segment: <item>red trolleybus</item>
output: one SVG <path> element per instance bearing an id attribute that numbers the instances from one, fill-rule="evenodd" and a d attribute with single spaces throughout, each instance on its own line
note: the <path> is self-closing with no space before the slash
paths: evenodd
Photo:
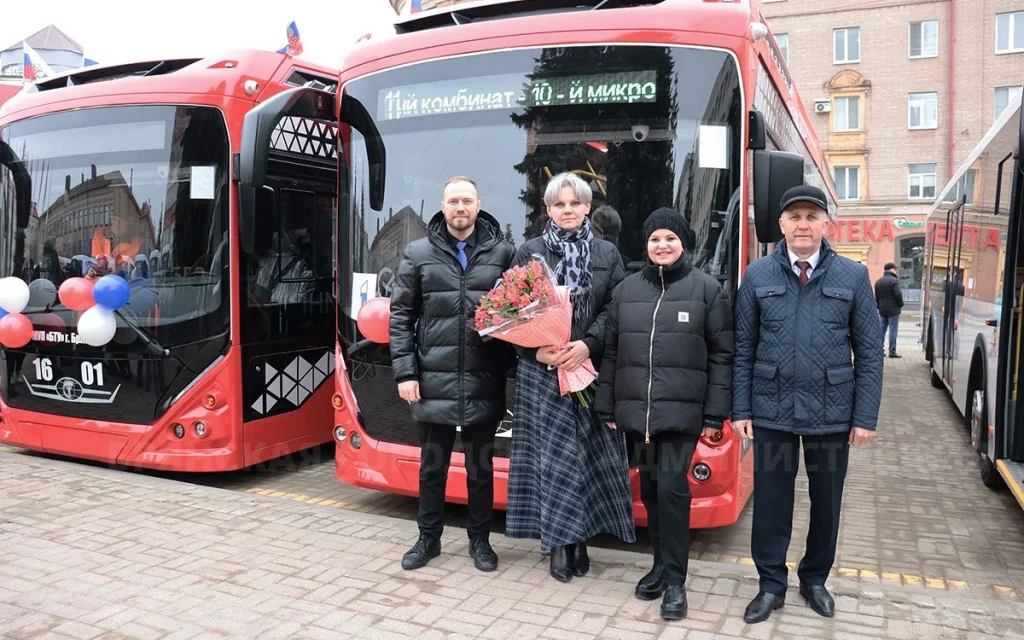
<path id="1" fill-rule="evenodd" d="M 406 404 L 397 395 L 386 344 L 373 343 L 359 332 L 357 319 L 362 303 L 373 296 L 387 297 L 406 244 L 425 235 L 427 222 L 438 209 L 443 182 L 453 174 L 471 175 L 480 185 L 483 208 L 497 218 L 509 241 L 517 245 L 541 232 L 546 217 L 541 195 L 550 176 L 572 170 L 591 183 L 595 209 L 608 206 L 621 216 L 621 230 L 607 238 L 617 243 L 629 269 L 639 268 L 645 258 L 644 218 L 656 208 L 669 205 L 685 213 L 694 231 L 687 250 L 696 266 L 715 276 L 734 295 L 745 265 L 764 254 L 780 238 L 778 202 L 783 189 L 805 181 L 829 192 L 834 215 L 834 191 L 822 154 L 781 55 L 754 1 L 702 2 L 691 0 L 533 0 L 461 5 L 416 14 L 398 23 L 396 37 L 355 50 L 345 61 L 340 83 L 343 99 L 362 104 L 371 114 L 380 137 L 371 139 L 343 127 L 343 189 L 339 220 L 339 354 L 336 423 L 336 473 L 346 483 L 414 496 L 418 487 L 419 433 Z M 718 441 L 702 440 L 691 467 L 693 527 L 717 527 L 735 522 L 752 490 L 752 458 L 728 428 Z M 505 508 L 511 414 L 500 430 L 496 448 L 496 507 Z M 466 502 L 463 458 L 454 454 L 447 498 Z M 634 476 L 635 513 L 640 524 L 647 522 Z M 383 188 L 382 210 L 370 205 L 371 195 Z M 386 164 L 374 159 L 378 142 L 386 151 Z"/>
<path id="2" fill-rule="evenodd" d="M 969 429 L 971 445 L 978 453 L 982 483 L 994 488 L 1005 483 L 1024 507 L 1024 412 L 1020 408 L 1024 291 L 1024 171 L 1020 154 L 1024 147 L 1024 111 L 1019 94 L 1004 110 L 940 193 L 927 221 L 924 274 L 925 292 L 922 308 L 922 340 L 933 386 L 947 389 Z"/>
<path id="3" fill-rule="evenodd" d="M 87 68 L 39 82 L 5 104 L 0 116 L 0 274 L 28 282 L 31 296 L 24 314 L 33 321 L 34 337 L 24 348 L 1 350 L 0 441 L 16 447 L 142 468 L 205 472 L 237 469 L 331 440 L 334 332 L 333 230 L 337 187 L 336 120 L 328 108 L 325 119 L 286 118 L 260 137 L 246 117 L 254 106 L 293 88 L 333 94 L 338 72 L 274 53 L 248 51 L 205 59 L 176 59 Z M 115 337 L 103 347 L 88 346 L 77 334 L 79 314 L 65 307 L 56 293 L 65 279 L 119 274 L 130 284 L 130 300 L 118 313 Z M 265 184 L 256 197 L 239 197 L 235 175 L 252 173 L 256 159 Z"/>

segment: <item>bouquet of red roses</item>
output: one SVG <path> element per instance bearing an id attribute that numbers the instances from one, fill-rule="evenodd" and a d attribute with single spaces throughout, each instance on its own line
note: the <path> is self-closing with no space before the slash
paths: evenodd
<path id="1" fill-rule="evenodd" d="M 556 279 L 547 264 L 538 255 L 525 265 L 513 267 L 504 273 L 499 284 L 480 300 L 474 316 L 474 327 L 481 336 L 498 339 L 526 348 L 534 348 L 566 345 L 570 340 L 572 324 L 572 308 L 568 287 L 555 285 Z M 583 406 L 589 406 L 590 390 L 598 375 L 589 359 L 574 371 L 558 370 L 561 395 L 572 394 L 573 399 Z"/>

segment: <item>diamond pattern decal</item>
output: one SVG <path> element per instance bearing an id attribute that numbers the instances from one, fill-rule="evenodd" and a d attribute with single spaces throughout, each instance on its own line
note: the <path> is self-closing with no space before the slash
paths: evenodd
<path id="1" fill-rule="evenodd" d="M 323 354 L 316 363 L 312 364 L 301 356 L 297 356 L 280 372 L 269 364 L 265 364 L 266 393 L 253 403 L 253 408 L 257 413 L 264 414 L 268 412 L 280 402 L 285 401 L 297 408 L 310 397 L 317 388 L 330 377 L 334 370 L 334 354 L 328 351 Z"/>
<path id="2" fill-rule="evenodd" d="M 336 124 L 322 121 L 290 116 L 281 119 L 272 135 L 271 148 L 279 151 L 308 156 L 331 159 L 337 158 L 337 143 L 338 129 Z"/>

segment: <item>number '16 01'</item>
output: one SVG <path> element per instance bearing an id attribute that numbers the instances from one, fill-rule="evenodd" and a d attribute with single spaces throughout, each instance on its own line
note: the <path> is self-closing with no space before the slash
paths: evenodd
<path id="1" fill-rule="evenodd" d="M 104 380 L 103 363 L 98 363 L 82 362 L 81 367 L 81 383 L 87 386 L 104 386 Z M 37 358 L 34 362 L 36 377 L 39 380 L 49 382 L 53 381 L 53 372 L 52 363 L 49 358 Z"/>

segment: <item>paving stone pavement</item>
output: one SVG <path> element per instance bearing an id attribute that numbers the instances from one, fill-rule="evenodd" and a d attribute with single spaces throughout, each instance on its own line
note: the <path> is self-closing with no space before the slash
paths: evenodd
<path id="1" fill-rule="evenodd" d="M 665 625 L 658 615 L 658 602 L 640 602 L 631 596 L 634 583 L 647 570 L 648 556 L 620 550 L 595 549 L 591 575 L 564 585 L 553 581 L 535 543 L 492 537 L 502 562 L 497 573 L 478 573 L 468 558 L 464 529 L 447 528 L 442 556 L 419 572 L 402 572 L 398 561 L 416 532 L 412 521 L 204 486 L 61 460 L 0 451 L 0 637 L 7 638 L 429 638 L 654 638 L 699 640 L 713 638 L 1005 638 L 1024 633 L 1024 604 L 1011 599 L 864 582 L 841 577 L 831 580 L 839 611 L 831 621 L 813 614 L 796 596 L 767 623 L 750 626 L 741 621 L 742 610 L 757 588 L 752 566 L 693 561 L 688 582 L 689 619 Z"/>

